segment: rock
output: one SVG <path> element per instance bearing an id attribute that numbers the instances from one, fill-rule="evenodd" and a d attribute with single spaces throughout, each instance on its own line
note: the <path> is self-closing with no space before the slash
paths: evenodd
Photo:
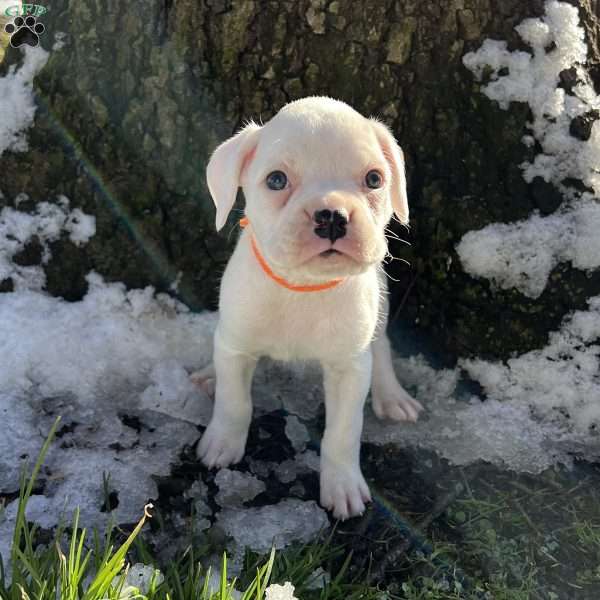
<path id="1" fill-rule="evenodd" d="M 571 122 L 569 131 L 572 136 L 580 140 L 585 141 L 589 140 L 591 135 L 593 125 L 600 117 L 600 111 L 596 109 L 574 118 Z"/>

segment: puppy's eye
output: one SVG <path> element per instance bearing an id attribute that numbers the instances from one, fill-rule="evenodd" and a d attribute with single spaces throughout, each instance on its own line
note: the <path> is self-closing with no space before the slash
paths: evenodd
<path id="1" fill-rule="evenodd" d="M 377 170 L 370 170 L 365 177 L 365 182 L 368 188 L 373 189 L 377 189 L 383 186 L 383 177 L 381 173 Z"/>
<path id="2" fill-rule="evenodd" d="M 275 191 L 279 191 L 285 188 L 287 184 L 287 177 L 285 173 L 281 171 L 274 171 L 267 175 L 266 182 L 268 188 Z"/>

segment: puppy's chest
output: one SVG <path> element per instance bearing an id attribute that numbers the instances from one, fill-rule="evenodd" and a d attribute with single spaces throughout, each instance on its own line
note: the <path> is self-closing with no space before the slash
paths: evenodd
<path id="1" fill-rule="evenodd" d="M 221 281 L 219 328 L 230 346 L 252 354 L 269 356 L 278 360 L 320 360 L 353 355 L 367 347 L 372 340 L 378 317 L 380 284 L 375 269 L 351 277 L 338 286 L 328 290 L 312 292 L 293 292 L 278 285 L 266 276 L 250 252 L 248 245 L 239 243 Z"/>
<path id="2" fill-rule="evenodd" d="M 253 332 L 254 341 L 260 353 L 278 360 L 296 360 L 325 359 L 355 353 L 367 347 L 372 338 L 377 319 L 377 311 L 378 291 L 370 288 L 359 292 L 351 290 L 347 293 L 323 292 L 286 294 L 276 302 L 266 301 L 254 314 L 256 326 Z"/>

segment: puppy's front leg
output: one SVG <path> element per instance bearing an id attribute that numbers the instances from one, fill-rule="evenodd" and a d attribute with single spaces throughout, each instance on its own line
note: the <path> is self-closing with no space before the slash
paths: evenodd
<path id="1" fill-rule="evenodd" d="M 333 511 L 334 517 L 342 519 L 362 514 L 365 509 L 365 503 L 371 500 L 370 492 L 362 474 L 359 461 L 364 405 L 371 381 L 372 359 L 370 347 L 357 357 L 343 363 L 323 363 L 326 412 L 326 425 L 321 446 L 321 505 Z"/>
<path id="2" fill-rule="evenodd" d="M 212 418 L 198 446 L 197 453 L 199 458 L 210 468 L 216 467 L 221 468 L 240 461 L 244 453 L 252 411 L 252 405 L 250 392 L 252 379 L 257 362 L 257 358 L 232 349 L 224 343 L 217 327 L 214 343 L 214 364 L 216 379 L 215 401 Z"/>

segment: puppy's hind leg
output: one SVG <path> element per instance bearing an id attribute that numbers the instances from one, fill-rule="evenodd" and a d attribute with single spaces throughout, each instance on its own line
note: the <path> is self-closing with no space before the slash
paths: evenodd
<path id="1" fill-rule="evenodd" d="M 376 416 L 381 419 L 390 419 L 398 421 L 417 421 L 420 411 L 424 409 L 421 404 L 410 395 L 401 385 L 398 381 L 395 374 L 392 359 L 391 345 L 385 330 L 389 311 L 389 306 L 385 284 L 382 280 L 383 291 L 380 309 L 381 317 L 376 334 L 376 339 L 372 342 L 373 362 L 373 371 L 371 389 L 371 402 Z"/>
<path id="2" fill-rule="evenodd" d="M 211 362 L 209 365 L 190 374 L 190 381 L 205 392 L 210 397 L 214 399 L 216 386 L 216 373 L 214 363 Z"/>
<path id="3" fill-rule="evenodd" d="M 217 328 L 214 347 L 214 367 L 216 375 L 215 401 L 212 418 L 197 448 L 197 455 L 208 468 L 216 467 L 221 468 L 240 461 L 244 453 L 252 411 L 250 391 L 253 374 L 258 360 L 247 354 L 233 350 L 224 344 Z"/>

